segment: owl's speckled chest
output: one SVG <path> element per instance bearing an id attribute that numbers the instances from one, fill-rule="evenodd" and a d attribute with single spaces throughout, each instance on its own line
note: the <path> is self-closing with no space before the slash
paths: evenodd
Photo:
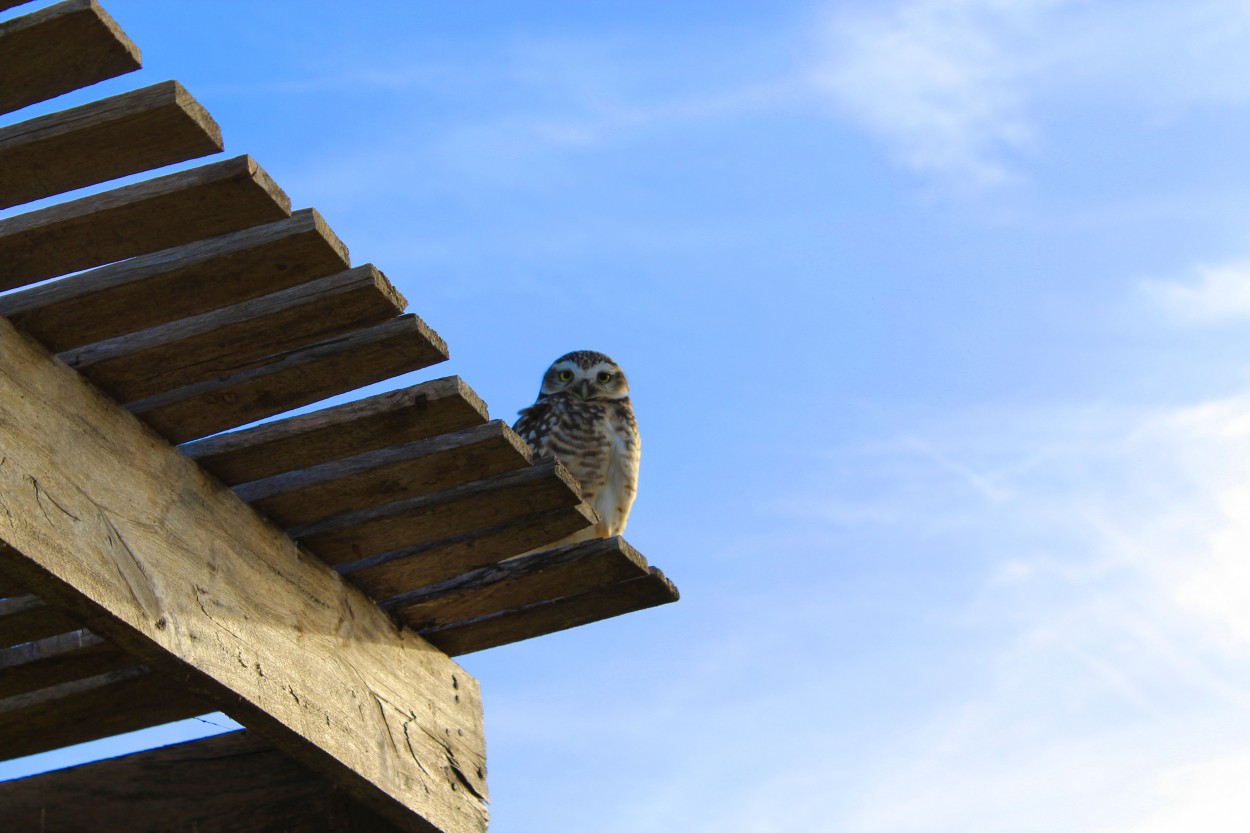
<path id="1" fill-rule="evenodd" d="M 533 406 L 524 410 L 515 428 L 537 454 L 556 456 L 581 485 L 584 499 L 594 507 L 601 519 L 599 535 L 617 535 L 623 529 L 636 492 L 638 467 L 640 458 L 640 442 L 636 422 L 628 399 L 602 400 L 586 400 L 567 394 L 559 393 L 542 398 Z"/>

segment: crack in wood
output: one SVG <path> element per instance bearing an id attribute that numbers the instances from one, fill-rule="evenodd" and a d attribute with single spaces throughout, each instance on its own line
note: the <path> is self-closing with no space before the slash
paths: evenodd
<path id="1" fill-rule="evenodd" d="M 76 522 L 81 522 L 81 519 L 63 506 L 49 493 L 40 484 L 37 478 L 28 474 L 24 476 L 30 483 L 34 489 L 36 504 L 39 507 L 45 518 L 49 523 L 53 523 L 51 516 L 49 516 L 48 511 L 43 502 L 44 497 L 62 513 Z"/>
<path id="2" fill-rule="evenodd" d="M 455 780 L 472 795 L 480 801 L 484 802 L 488 800 L 470 781 L 464 772 L 449 742 L 422 725 L 421 730 L 425 735 L 442 749 L 447 764 L 446 768 L 455 776 Z M 453 781 L 452 786 L 456 787 Z"/>
<path id="3" fill-rule="evenodd" d="M 108 546 L 104 550 L 104 554 L 109 557 L 126 585 L 133 600 L 153 622 L 163 621 L 162 607 L 152 586 L 151 581 L 140 560 L 106 512 L 98 506 L 99 517 L 106 529 L 105 540 Z"/>

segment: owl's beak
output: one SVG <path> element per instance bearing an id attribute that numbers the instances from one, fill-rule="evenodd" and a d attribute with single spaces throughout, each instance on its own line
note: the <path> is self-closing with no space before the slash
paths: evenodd
<path id="1" fill-rule="evenodd" d="M 592 390 L 590 379 L 580 379 L 573 388 L 576 394 L 582 399 L 587 400 L 591 398 Z"/>

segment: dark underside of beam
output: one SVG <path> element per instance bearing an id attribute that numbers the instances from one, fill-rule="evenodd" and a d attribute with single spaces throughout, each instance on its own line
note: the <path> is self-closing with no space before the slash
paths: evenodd
<path id="1" fill-rule="evenodd" d="M 298 764 L 249 732 L 235 732 L 0 784 L 0 807 L 5 833 L 144 833 L 148 831 L 194 831 L 198 833 L 397 833 L 398 828 L 348 798 L 331 783 Z"/>

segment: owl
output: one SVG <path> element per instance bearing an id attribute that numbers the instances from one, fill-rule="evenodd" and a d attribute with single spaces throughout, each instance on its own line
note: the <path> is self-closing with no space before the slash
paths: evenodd
<path id="1" fill-rule="evenodd" d="M 522 410 L 514 428 L 538 456 L 555 456 L 579 482 L 584 500 L 593 507 L 600 519 L 598 525 L 557 542 L 563 544 L 594 538 L 621 535 L 635 497 L 640 454 L 640 438 L 630 402 L 628 383 L 619 366 L 607 356 L 593 351 L 574 351 L 558 358 L 545 372 L 536 403 Z"/>

